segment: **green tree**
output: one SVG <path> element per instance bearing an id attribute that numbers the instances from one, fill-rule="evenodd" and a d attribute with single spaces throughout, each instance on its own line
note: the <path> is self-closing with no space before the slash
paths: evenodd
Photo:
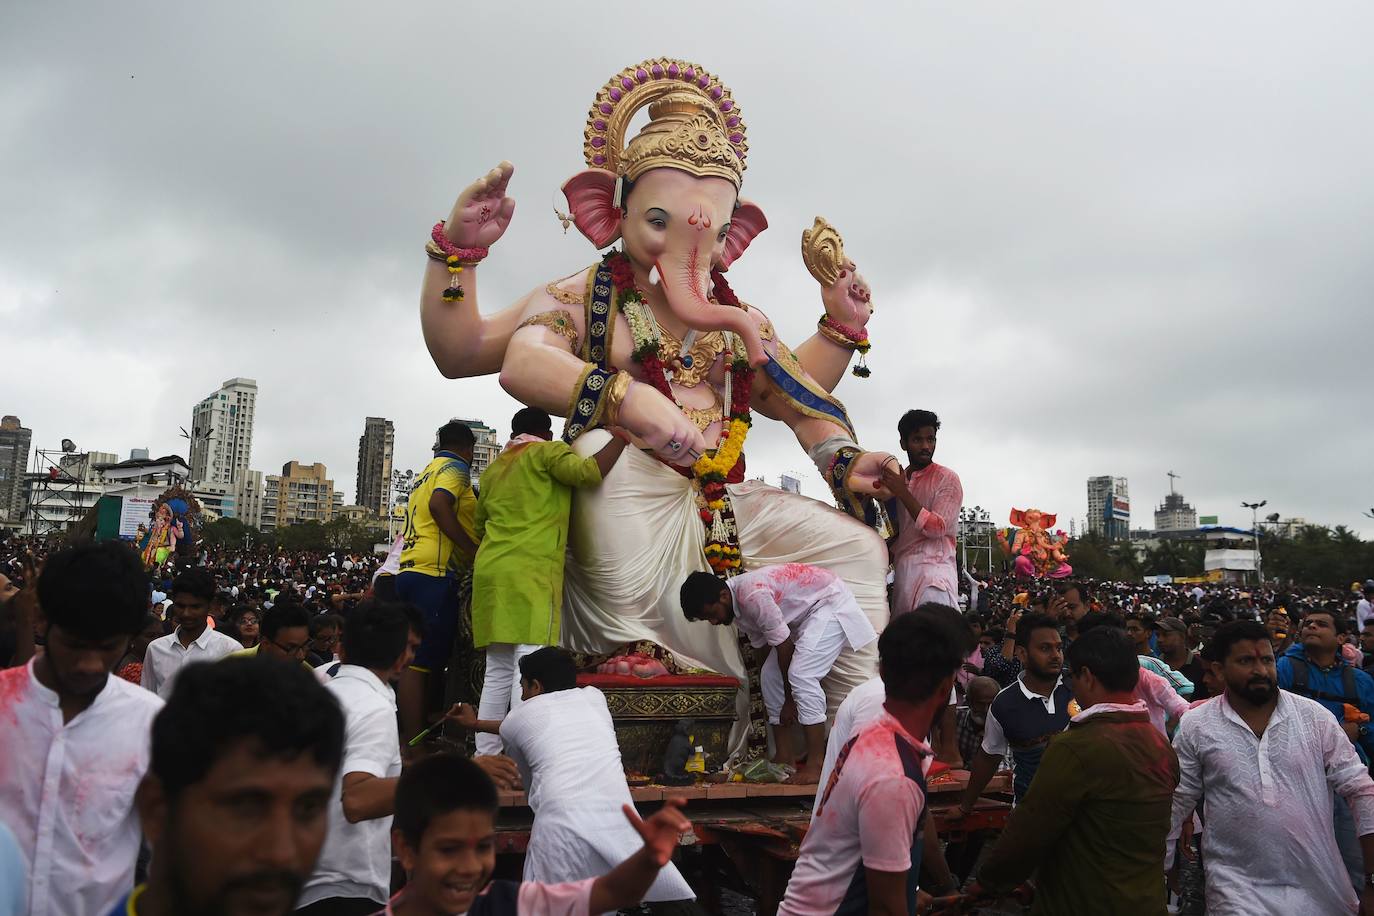
<path id="1" fill-rule="evenodd" d="M 208 546 L 244 547 L 246 537 L 249 546 L 254 546 L 264 541 L 264 534 L 256 528 L 246 524 L 240 519 L 230 517 L 216 520 L 203 526 L 200 531 L 200 537 Z"/>
<path id="2" fill-rule="evenodd" d="M 1135 562 L 1133 549 L 1123 542 L 1112 543 L 1097 533 L 1091 532 L 1069 541 L 1065 549 L 1070 564 L 1074 569 L 1076 575 L 1086 578 L 1117 581 L 1135 581 L 1139 579 L 1139 565 Z M 1131 558 L 1128 563 L 1125 558 L 1127 553 Z"/>
<path id="3" fill-rule="evenodd" d="M 385 529 L 356 523 L 343 516 L 337 516 L 323 525 L 328 546 L 332 549 L 354 552 L 370 551 L 375 544 L 386 540 Z"/>
<path id="4" fill-rule="evenodd" d="M 318 521 L 312 520 L 297 524 L 277 527 L 273 532 L 275 545 L 288 550 L 323 550 L 329 547 L 328 536 L 324 525 Z"/>

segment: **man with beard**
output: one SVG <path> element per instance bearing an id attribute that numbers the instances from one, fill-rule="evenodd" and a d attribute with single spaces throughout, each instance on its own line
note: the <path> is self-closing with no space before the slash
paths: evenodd
<path id="1" fill-rule="evenodd" d="M 897 535 L 891 547 L 895 577 L 892 604 L 893 615 L 907 613 L 928 602 L 958 607 L 958 573 L 955 558 L 955 536 L 963 495 L 960 479 L 954 471 L 933 461 L 940 422 L 936 414 L 927 410 L 910 410 L 900 418 L 898 429 L 901 445 L 910 460 L 904 475 L 894 460 L 882 469 L 882 483 L 895 498 L 889 503 L 889 514 L 897 529 Z"/>
<path id="2" fill-rule="evenodd" d="M 136 793 L 137 810 L 153 853 L 147 884 L 135 888 L 108 916 L 223 916 L 252 913 L 256 916 L 284 916 L 290 912 L 325 840 L 331 788 L 342 757 L 344 717 L 330 694 L 301 665 L 262 657 L 231 659 L 217 665 L 196 665 L 183 672 L 165 707 L 152 726 L 152 767 Z"/>
<path id="3" fill-rule="evenodd" d="M 45 651 L 24 665 L 0 671 L 0 821 L 14 833 L 26 863 L 30 916 L 100 916 L 132 885 L 141 837 L 131 800 L 148 764 L 148 732 L 162 702 L 157 696 L 110 674 L 143 624 L 147 605 L 147 582 L 138 554 L 117 541 L 62 550 L 49 558 L 36 585 L 44 622 Z"/>
<path id="4" fill-rule="evenodd" d="M 1000 691 L 988 709 L 981 748 L 970 768 L 970 779 L 961 803 L 961 810 L 965 816 L 971 813 L 981 793 L 1010 749 L 1013 759 L 1013 797 L 1019 802 L 1028 790 L 1049 740 L 1067 727 L 1070 717 L 1071 687 L 1063 681 L 1061 674 L 1063 660 L 1062 639 L 1054 621 L 1046 615 L 1034 614 L 1020 619 L 1016 632 L 1016 656 L 1025 670 L 1012 685 Z"/>
<path id="5" fill-rule="evenodd" d="M 1203 797 L 1206 828 L 1203 841 L 1207 912 L 1212 916 L 1290 916 L 1294 914 L 1374 913 L 1374 783 L 1338 723 L 1318 702 L 1279 689 L 1269 632 L 1260 623 L 1243 619 L 1219 627 L 1210 647 L 1213 667 L 1226 686 L 1224 694 L 1186 714 L 1174 739 L 1181 777 L 1173 802 L 1171 842 Z M 1352 887 L 1334 836 L 1332 794 L 1336 794 L 1355 809 L 1365 876 L 1358 894 Z"/>
<path id="6" fill-rule="evenodd" d="M 1278 686 L 1285 690 L 1316 701 L 1329 712 L 1367 763 L 1374 755 L 1374 734 L 1368 725 L 1346 720 L 1345 711 L 1347 704 L 1368 715 L 1374 715 L 1374 677 L 1349 664 L 1341 656 L 1339 638 L 1346 628 L 1344 617 L 1327 608 L 1309 611 L 1303 620 L 1299 632 L 1300 641 L 1278 658 L 1276 669 Z M 1363 882 L 1361 858 L 1349 807 L 1338 797 L 1335 803 L 1336 835 L 1352 884 L 1358 888 Z"/>

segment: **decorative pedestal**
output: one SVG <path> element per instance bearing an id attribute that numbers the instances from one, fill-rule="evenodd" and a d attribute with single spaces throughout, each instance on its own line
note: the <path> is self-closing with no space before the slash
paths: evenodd
<path id="1" fill-rule="evenodd" d="M 578 686 L 594 686 L 604 693 L 613 719 L 624 768 L 628 772 L 651 775 L 662 772 L 664 756 L 678 719 L 693 718 L 695 743 L 705 749 L 707 771 L 719 771 L 728 754 L 729 735 L 736 719 L 735 705 L 740 683 L 734 678 L 716 675 L 672 675 L 649 678 L 591 673 L 578 675 Z"/>

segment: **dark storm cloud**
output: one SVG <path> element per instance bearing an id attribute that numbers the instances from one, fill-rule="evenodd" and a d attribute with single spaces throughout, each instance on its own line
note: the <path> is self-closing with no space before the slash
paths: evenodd
<path id="1" fill-rule="evenodd" d="M 1160 4 L 1134 9 L 1087 4 L 840 7 L 769 4 L 609 15 L 603 5 L 103 4 L 7 4 L 0 22 L 0 308 L 0 411 L 19 413 L 44 444 L 69 435 L 92 450 L 175 449 L 191 404 L 230 376 L 257 377 L 262 391 L 253 466 L 271 472 L 288 459 L 323 460 L 351 497 L 357 436 L 368 413 L 396 419 L 401 465 L 421 465 L 435 426 L 452 415 L 480 416 L 504 431 L 515 405 L 491 379 L 444 382 L 419 340 L 416 299 L 424 234 L 462 186 L 504 157 L 516 162 L 517 218 L 483 274 L 483 301 L 490 309 L 592 260 L 591 248 L 552 219 L 554 189 L 579 166 L 582 122 L 593 93 L 612 72 L 642 57 L 671 53 L 701 62 L 731 85 L 751 128 L 744 194 L 764 206 L 772 226 L 733 271 L 734 286 L 796 342 L 811 331 L 820 302 L 796 255 L 798 233 L 820 212 L 836 223 L 877 294 L 872 379 L 839 388 L 869 446 L 893 448 L 895 419 L 907 406 L 933 407 L 947 419 L 939 457 L 962 472 L 969 501 L 996 508 L 1035 502 L 1067 518 L 1085 513 L 1084 477 L 1104 473 L 1130 476 L 1137 526 L 1166 489 L 1169 468 L 1201 512 L 1242 522 L 1239 500 L 1265 497 L 1282 514 L 1358 526 L 1358 507 L 1374 504 L 1374 435 L 1368 430 L 1374 273 L 1365 228 L 1374 206 L 1374 131 L 1366 114 L 1374 67 L 1364 45 L 1374 17 L 1365 5 Z M 751 471 L 806 470 L 808 492 L 823 492 L 786 428 L 760 422 L 750 440 Z"/>

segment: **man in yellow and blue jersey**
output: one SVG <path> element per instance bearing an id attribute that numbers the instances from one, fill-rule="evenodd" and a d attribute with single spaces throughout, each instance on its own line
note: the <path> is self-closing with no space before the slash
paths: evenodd
<path id="1" fill-rule="evenodd" d="M 455 420 L 438 429 L 435 456 L 415 482 L 407 504 L 399 573 L 395 577 L 396 598 L 415 605 L 423 613 L 427 631 L 410 668 L 403 672 L 398 687 L 398 707 L 403 740 L 421 732 L 426 724 L 427 713 L 441 705 L 430 698 L 442 681 L 442 675 L 451 655 L 460 611 L 460 593 L 469 582 L 477 545 L 474 524 L 477 497 L 471 482 L 471 465 L 476 438 L 468 426 Z"/>

